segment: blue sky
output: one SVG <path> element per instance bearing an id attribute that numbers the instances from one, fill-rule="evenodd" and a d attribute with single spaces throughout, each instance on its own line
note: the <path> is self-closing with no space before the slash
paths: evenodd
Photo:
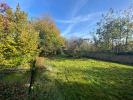
<path id="1" fill-rule="evenodd" d="M 91 37 L 92 34 L 89 33 L 94 30 L 95 30 L 96 26 L 96 22 L 101 18 L 102 13 L 108 12 L 107 11 L 111 8 L 115 9 L 117 10 L 126 8 L 130 5 L 132 4 L 133 0 L 0 0 L 1 1 L 5 1 L 14 9 L 18 2 L 19 3 L 21 7 L 21 9 L 27 12 L 29 16 L 29 18 L 33 17 L 34 18 L 40 17 L 46 14 L 52 17 L 56 23 L 61 32 L 62 36 L 67 37 Z"/>

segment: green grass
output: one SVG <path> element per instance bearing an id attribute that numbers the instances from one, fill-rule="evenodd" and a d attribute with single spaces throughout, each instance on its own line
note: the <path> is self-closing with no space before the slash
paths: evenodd
<path id="1" fill-rule="evenodd" d="M 17 72 L 3 73 L 2 69 L 0 72 L 0 100 L 20 100 L 21 97 L 21 100 L 27 100 L 28 98 L 28 88 L 27 84 L 29 83 L 29 72 Z"/>
<path id="2" fill-rule="evenodd" d="M 57 58 L 53 59 L 46 59 L 45 62 L 45 66 L 50 67 L 52 67 L 52 71 L 48 71 L 38 70 L 36 75 L 35 82 L 33 86 L 32 94 L 32 98 L 36 98 L 39 100 L 133 100 L 133 66 L 124 65 L 120 64 L 113 63 L 101 61 L 98 61 L 90 59 L 70 59 L 60 58 Z"/>
<path id="3" fill-rule="evenodd" d="M 87 100 L 133 100 L 133 66 L 124 65 L 120 64 L 101 61 L 94 60 L 90 59 L 77 59 L 57 58 L 53 58 L 49 59 L 45 59 L 45 67 L 46 67 L 53 70 L 47 71 L 44 69 L 38 69 L 36 72 L 33 86 L 32 87 L 32 91 L 30 97 L 28 94 L 29 87 L 26 85 L 29 84 L 30 74 L 29 72 L 15 72 L 7 74 L 2 74 L 2 71 L 0 71 L 0 100 L 8 100 L 15 99 L 19 100 L 20 98 L 23 100 L 35 100 Z"/>

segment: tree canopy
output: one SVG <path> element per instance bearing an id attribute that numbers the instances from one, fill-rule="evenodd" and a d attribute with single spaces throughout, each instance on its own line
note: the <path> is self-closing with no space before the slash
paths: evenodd
<path id="1" fill-rule="evenodd" d="M 64 45 L 64 41 L 63 37 L 61 37 L 59 29 L 58 29 L 53 20 L 49 17 L 44 17 L 44 18 L 37 20 L 34 22 L 35 29 L 39 32 L 40 41 L 40 45 L 39 45 L 41 52 L 40 50 L 41 54 L 42 55 L 46 55 L 44 56 L 48 55 L 51 55 L 56 54 L 57 51 L 61 51 L 60 50 Z"/>
<path id="2" fill-rule="evenodd" d="M 133 9 L 131 8 L 126 10 L 125 10 L 119 13 L 119 15 L 114 12 L 114 10 L 110 9 L 108 13 L 104 15 L 103 16 L 100 22 L 97 23 L 98 26 L 96 34 L 97 34 L 99 43 L 100 44 L 99 47 L 104 50 L 107 50 L 115 52 L 124 52 L 131 51 L 132 49 L 130 45 L 130 42 L 133 41 L 132 39 L 133 33 L 133 24 L 132 13 L 129 12 Z"/>
<path id="3" fill-rule="evenodd" d="M 0 59 L 0 64 L 6 66 L 16 66 L 24 64 L 30 61 L 36 53 L 38 44 L 38 32 L 36 31 L 35 30 L 30 22 L 28 21 L 27 14 L 20 9 L 20 8 L 18 4 L 15 11 L 12 11 L 12 9 L 8 7 L 9 8 L 1 6 L 0 19 Z"/>

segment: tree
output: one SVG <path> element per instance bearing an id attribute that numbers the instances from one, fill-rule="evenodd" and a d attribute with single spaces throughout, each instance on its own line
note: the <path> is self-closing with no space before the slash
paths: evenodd
<path id="1" fill-rule="evenodd" d="M 102 15 L 102 17 L 101 21 L 97 23 L 98 28 L 96 34 L 97 34 L 100 41 L 99 44 L 100 42 L 101 48 L 101 49 L 108 50 L 112 49 L 111 48 L 111 41 L 110 43 L 111 39 L 111 32 L 113 28 L 113 24 L 114 16 L 113 14 L 114 12 L 111 8 L 108 13 L 104 15 Z"/>
<path id="2" fill-rule="evenodd" d="M 129 48 L 130 49 L 131 46 L 133 46 L 132 44 L 130 44 L 133 40 L 132 41 L 133 36 L 132 38 L 133 34 L 133 12 L 132 14 L 133 10 L 133 6 L 130 6 L 129 8 L 123 11 L 124 15 L 125 24 L 124 28 L 125 36 L 125 49 L 127 52 Z"/>
<path id="3" fill-rule="evenodd" d="M 131 40 L 133 33 L 133 27 L 132 14 L 131 14 L 128 12 L 128 14 L 123 13 L 123 12 L 118 15 L 111 9 L 107 14 L 103 15 L 102 21 L 98 22 L 98 28 L 96 33 L 99 39 L 100 40 L 98 40 L 102 50 L 107 50 L 118 53 L 121 52 L 129 51 L 128 50 L 128 43 L 130 38 Z M 126 10 L 128 11 L 130 10 Z"/>
<path id="4" fill-rule="evenodd" d="M 60 32 L 58 28 L 56 26 L 52 19 L 48 17 L 44 17 L 44 18 L 34 21 L 34 25 L 35 29 L 39 32 L 40 42 L 39 46 L 40 50 L 40 55 L 44 55 L 46 56 L 50 55 L 54 55 L 58 52 L 56 51 L 60 51 L 60 50 L 64 45 L 64 39 L 60 36 Z"/>
<path id="5" fill-rule="evenodd" d="M 25 12 L 21 11 L 19 5 L 17 5 L 16 10 L 14 13 L 11 9 L 11 8 L 4 10 L 0 13 L 0 55 L 1 61 L 0 59 L 0 64 L 4 66 L 8 66 L 12 67 L 22 65 L 31 61 L 36 54 L 37 50 L 38 42 L 38 34 L 34 29 L 32 25 L 32 24 L 29 23 L 27 16 Z"/>

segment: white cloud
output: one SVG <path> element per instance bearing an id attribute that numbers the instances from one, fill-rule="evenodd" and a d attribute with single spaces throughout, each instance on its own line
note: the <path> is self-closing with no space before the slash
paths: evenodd
<path id="1" fill-rule="evenodd" d="M 89 22 L 90 23 L 84 26 L 85 27 L 79 28 L 81 29 L 77 31 L 76 29 L 73 33 L 72 31 L 71 34 L 65 34 L 65 37 L 70 38 L 75 37 L 86 38 L 90 37 L 88 38 L 92 38 L 93 34 L 90 32 L 95 30 L 94 26 L 96 25 L 97 20 L 93 21 Z"/>
<path id="2" fill-rule="evenodd" d="M 67 21 L 63 20 L 65 21 L 61 20 L 56 20 L 62 22 L 71 23 L 66 29 L 63 33 L 62 35 L 64 35 L 70 32 L 71 32 L 72 28 L 75 26 L 79 19 L 78 17 L 75 21 L 74 20 L 72 24 L 72 20 L 73 20 L 75 16 L 84 5 L 87 4 L 88 0 L 78 0 L 78 1 L 75 5 L 71 13 L 71 20 L 65 20 Z"/>
<path id="3" fill-rule="evenodd" d="M 85 16 L 81 16 L 73 17 L 72 19 L 68 20 L 56 20 L 56 22 L 60 23 L 69 24 L 67 28 L 66 29 L 62 34 L 65 35 L 71 32 L 74 27 L 78 24 L 82 23 L 83 22 L 92 21 L 90 22 L 94 21 L 95 23 L 94 19 L 95 20 L 101 16 L 102 12 L 95 12 L 97 13 L 92 13 L 88 14 Z M 92 23 L 87 23 L 90 24 Z"/>
<path id="4" fill-rule="evenodd" d="M 89 0 L 78 0 L 78 1 L 75 5 L 72 11 L 70 12 L 72 13 L 69 13 L 71 17 L 70 19 L 66 20 L 57 19 L 56 21 L 57 23 L 68 24 L 68 26 L 64 31 L 62 34 L 64 36 L 68 35 L 68 33 L 71 33 L 74 27 L 78 24 L 82 22 L 92 21 L 93 20 L 98 16 L 100 15 L 100 17 L 102 13 L 101 12 L 91 13 L 84 16 L 77 16 L 77 14 L 82 8 L 82 7 L 86 5 Z"/>
<path id="5" fill-rule="evenodd" d="M 76 24 L 72 24 L 68 26 L 66 30 L 62 33 L 63 36 L 67 34 L 68 33 L 70 33 L 72 29 L 75 25 Z"/>
<path id="6" fill-rule="evenodd" d="M 78 1 L 75 5 L 71 13 L 71 17 L 74 17 L 79 11 L 84 5 L 85 7 L 85 3 L 86 5 L 89 0 L 76 0 Z"/>
<path id="7" fill-rule="evenodd" d="M 56 22 L 60 23 L 69 24 L 76 24 L 82 22 L 88 21 L 93 19 L 102 14 L 102 12 L 95 12 L 97 13 L 93 13 L 83 16 L 79 16 L 71 18 L 73 19 L 65 20 L 61 20 L 57 19 Z"/>

